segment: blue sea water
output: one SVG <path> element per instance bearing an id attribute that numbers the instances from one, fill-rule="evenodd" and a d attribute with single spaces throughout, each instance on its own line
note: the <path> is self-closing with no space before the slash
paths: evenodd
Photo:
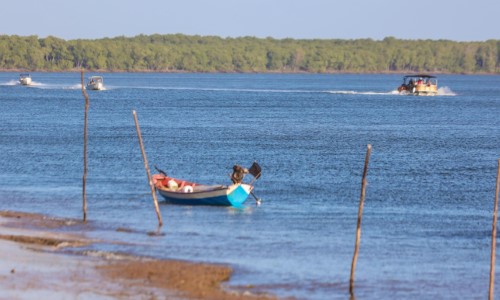
<path id="1" fill-rule="evenodd" d="M 118 252 L 146 256 L 228 264 L 235 269 L 229 286 L 302 299 L 347 299 L 365 154 L 368 144 L 372 145 L 355 283 L 355 299 L 485 299 L 488 293 L 492 219 L 497 165 L 500 154 L 500 76 L 439 75 L 440 95 L 433 97 L 400 96 L 393 91 L 401 82 L 401 75 L 235 74 L 197 74 L 109 73 L 104 75 L 105 91 L 90 91 L 87 198 L 89 224 L 78 228 L 93 238 L 110 241 L 96 244 L 85 250 Z M 57 217 L 82 218 L 82 198 L 84 101 L 80 88 L 80 73 L 33 73 L 34 86 L 27 87 L 16 84 L 18 73 L 0 73 L 0 209 L 42 213 Z M 262 166 L 263 176 L 256 182 L 255 193 L 264 200 L 259 207 L 250 197 L 243 208 L 196 207 L 159 204 L 164 224 L 158 236 L 147 233 L 157 230 L 157 223 L 131 111 L 136 109 L 150 166 L 156 164 L 172 176 L 209 184 L 227 184 L 234 163 L 249 167 L 255 159 Z M 500 294 L 500 284 L 496 284 L 495 294 Z"/>

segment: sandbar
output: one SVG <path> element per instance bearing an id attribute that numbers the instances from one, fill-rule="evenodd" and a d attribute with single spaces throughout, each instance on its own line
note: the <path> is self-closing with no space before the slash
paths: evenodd
<path id="1" fill-rule="evenodd" d="M 223 286 L 231 278 L 232 270 L 230 266 L 173 260 L 161 260 L 144 257 L 121 255 L 103 255 L 95 256 L 66 251 L 72 247 L 80 247 L 97 241 L 86 238 L 83 231 L 80 235 L 74 231 L 69 232 L 55 230 L 64 226 L 82 226 L 79 220 L 61 219 L 35 214 L 6 211 L 0 212 L 0 299 L 215 299 L 239 300 L 276 299 L 273 295 L 253 293 L 249 290 L 231 290 Z"/>

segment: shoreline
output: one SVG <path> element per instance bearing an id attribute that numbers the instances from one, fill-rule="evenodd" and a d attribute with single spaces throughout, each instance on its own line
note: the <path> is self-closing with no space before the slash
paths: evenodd
<path id="1" fill-rule="evenodd" d="M 265 294 L 254 294 L 249 290 L 243 291 L 227 289 L 225 285 L 231 277 L 232 270 L 230 266 L 173 260 L 159 260 L 151 258 L 104 253 L 100 255 L 91 255 L 79 252 L 69 252 L 68 249 L 100 242 L 84 237 L 84 231 L 70 234 L 56 231 L 66 226 L 83 226 L 83 222 L 75 220 L 54 218 L 36 214 L 0 210 L 0 284 L 2 297 L 18 299 L 45 298 L 71 298 L 94 299 L 98 298 L 125 299 L 225 299 L 229 300 L 278 299 L 273 296 Z"/>

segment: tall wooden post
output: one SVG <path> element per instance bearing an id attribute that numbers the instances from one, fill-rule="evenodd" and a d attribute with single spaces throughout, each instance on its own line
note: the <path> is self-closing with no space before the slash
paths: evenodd
<path id="1" fill-rule="evenodd" d="M 139 141 L 141 150 L 148 179 L 153 199 L 156 212 L 160 228 L 163 224 L 159 208 L 154 185 L 151 177 L 147 159 L 145 151 L 143 145 L 141 133 L 138 121 L 137 115 L 135 110 L 133 110 L 133 114 Z"/>
<path id="2" fill-rule="evenodd" d="M 497 222 L 498 208 L 499 193 L 500 185 L 500 158 L 498 161 L 498 167 L 496 185 L 495 197 L 494 206 L 493 220 L 492 231 L 492 244 L 491 248 L 490 269 L 490 274 L 489 295 L 489 300 L 493 300 L 494 296 L 494 287 L 495 267 L 496 245 Z"/>
<path id="3" fill-rule="evenodd" d="M 355 247 L 354 252 L 351 269 L 349 291 L 351 296 L 355 295 L 354 294 L 354 277 L 357 260 L 359 249 L 359 244 L 361 233 L 361 225 L 363 209 L 365 196 L 366 186 L 367 181 L 366 179 L 368 168 L 369 159 L 371 154 L 371 146 L 369 143 L 367 146 L 367 152 L 366 152 L 364 168 L 362 180 L 362 184 L 358 214 L 356 236 Z"/>
<path id="4" fill-rule="evenodd" d="M 81 79 L 82 93 L 84 97 L 85 101 L 84 125 L 84 146 L 83 153 L 84 166 L 82 184 L 83 207 L 83 222 L 86 222 L 87 211 L 86 192 L 86 188 L 87 166 L 87 141 L 88 121 L 89 99 L 85 89 L 84 80 L 84 71 L 82 68 L 81 73 Z"/>

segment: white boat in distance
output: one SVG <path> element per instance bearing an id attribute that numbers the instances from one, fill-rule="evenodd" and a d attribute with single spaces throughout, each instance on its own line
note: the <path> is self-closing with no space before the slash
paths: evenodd
<path id="1" fill-rule="evenodd" d="M 23 85 L 30 85 L 32 82 L 31 75 L 26 73 L 22 73 L 24 74 L 20 74 L 19 79 L 20 84 Z"/>
<path id="2" fill-rule="evenodd" d="M 103 81 L 103 77 L 101 76 L 91 76 L 90 78 L 89 76 L 88 82 L 86 88 L 89 90 L 103 90 L 104 88 Z"/>

